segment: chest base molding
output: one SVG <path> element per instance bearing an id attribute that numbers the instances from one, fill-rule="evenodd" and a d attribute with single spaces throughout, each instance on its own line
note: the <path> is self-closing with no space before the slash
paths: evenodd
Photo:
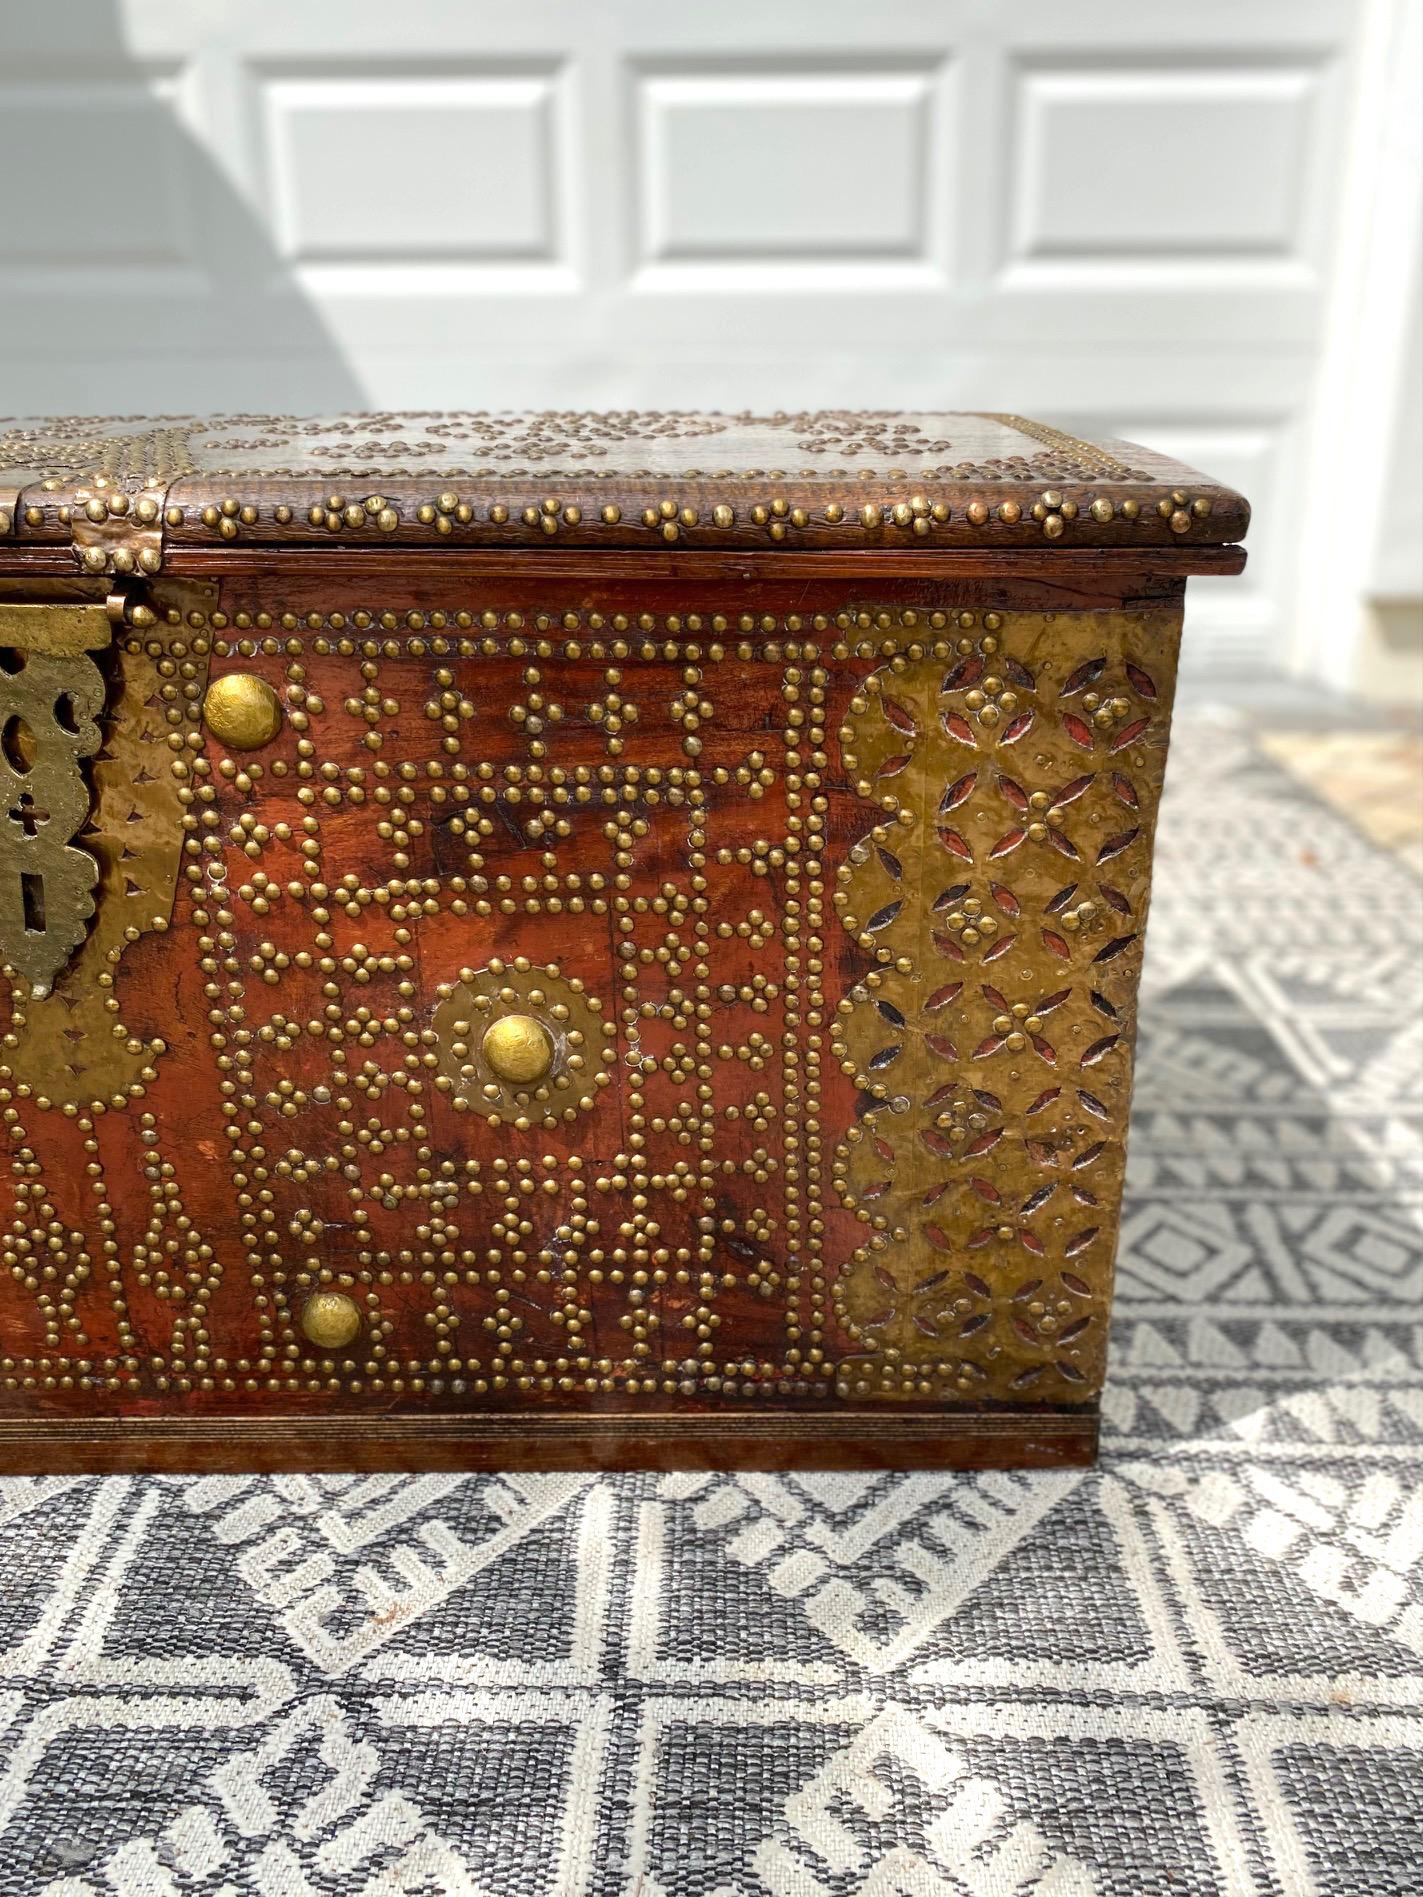
<path id="1" fill-rule="evenodd" d="M 0 1419 L 0 1469 L 8 1473 L 321 1473 L 336 1469 L 372 1471 L 595 1470 L 793 1470 L 1056 1468 L 1089 1466 L 1098 1445 L 1098 1405 L 1008 1408 L 758 1416 L 754 1419 L 666 1413 L 621 1417 L 528 1418 L 472 1415 L 362 1417 Z"/>

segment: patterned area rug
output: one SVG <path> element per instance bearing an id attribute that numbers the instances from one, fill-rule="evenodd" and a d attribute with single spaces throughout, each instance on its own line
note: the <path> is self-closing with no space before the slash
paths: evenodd
<path id="1" fill-rule="evenodd" d="M 1418 1376 L 1422 892 L 1417 877 L 1256 751 L 1239 723 L 1195 715 L 1180 731 L 1162 836 L 1104 1461 L 1093 1474 L 0 1480 L 0 1891 L 7 1897 L 475 1897 L 1290 1897 L 1414 1892 L 1423 1855 L 1423 1395 Z"/>

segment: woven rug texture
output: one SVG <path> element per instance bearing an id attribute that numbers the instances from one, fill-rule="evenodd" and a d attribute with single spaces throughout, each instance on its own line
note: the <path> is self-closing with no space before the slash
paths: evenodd
<path id="1" fill-rule="evenodd" d="M 1379 1897 L 1423 1889 L 1423 1395 L 1419 1375 L 1422 890 L 1418 876 L 1260 752 L 1239 719 L 1196 712 L 1180 724 L 1161 832 L 1102 1464 L 1090 1473 L 28 1479 L 0 1472 L 0 1897 L 1215 1897 Z"/>

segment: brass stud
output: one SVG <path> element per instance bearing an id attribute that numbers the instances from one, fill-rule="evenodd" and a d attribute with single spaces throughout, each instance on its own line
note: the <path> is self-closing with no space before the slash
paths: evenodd
<path id="1" fill-rule="evenodd" d="M 203 720 L 214 737 L 230 750 L 244 751 L 255 750 L 269 743 L 282 727 L 282 710 L 277 694 L 265 680 L 250 674 L 230 673 L 216 680 L 208 687 L 203 700 Z"/>
<path id="2" fill-rule="evenodd" d="M 486 1063 L 501 1080 L 514 1085 L 527 1086 L 536 1084 L 548 1074 L 553 1063 L 553 1049 L 546 1031 L 537 1020 L 527 1014 L 515 1013 L 500 1017 L 484 1033 L 481 1050 Z"/>
<path id="3" fill-rule="evenodd" d="M 351 1345 L 360 1333 L 362 1320 L 359 1308 L 353 1299 L 346 1294 L 330 1290 L 321 1290 L 307 1298 L 300 1315 L 301 1328 L 310 1342 L 320 1350 L 327 1351 L 343 1349 Z"/>

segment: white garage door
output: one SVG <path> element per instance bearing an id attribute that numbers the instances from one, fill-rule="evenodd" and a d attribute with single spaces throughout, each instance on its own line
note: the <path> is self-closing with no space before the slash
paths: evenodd
<path id="1" fill-rule="evenodd" d="M 1331 268 L 1343 225 L 1371 7 L 1360 0 L 1201 0 L 1186 9 L 1123 0 L 829 4 L 432 4 L 67 0 L 64 6 L 7 7 L 1 66 L 0 409 L 73 411 L 466 406 L 980 407 L 1035 412 L 1073 428 L 1135 436 L 1241 486 L 1258 509 L 1247 580 L 1199 592 L 1193 650 L 1213 667 L 1299 660 L 1291 611 L 1312 408 L 1323 371 Z"/>

